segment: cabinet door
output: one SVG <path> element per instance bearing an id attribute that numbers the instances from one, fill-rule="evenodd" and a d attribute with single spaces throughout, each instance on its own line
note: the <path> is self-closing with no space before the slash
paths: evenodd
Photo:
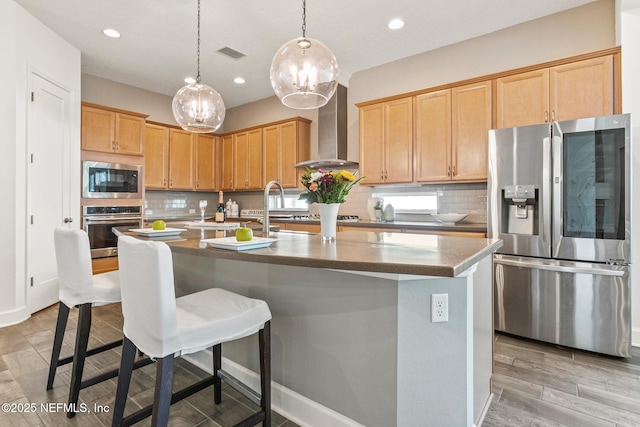
<path id="1" fill-rule="evenodd" d="M 227 191 L 235 190 L 234 183 L 235 165 L 234 158 L 234 140 L 233 135 L 227 135 L 222 137 L 221 144 L 221 177 L 222 181 L 220 186 L 222 190 Z"/>
<path id="2" fill-rule="evenodd" d="M 385 168 L 384 177 L 386 183 L 404 183 L 413 181 L 413 127 L 412 123 L 413 117 L 413 102 L 412 97 L 405 98 L 385 103 L 385 120 L 384 124 L 385 146 Z"/>
<path id="3" fill-rule="evenodd" d="M 550 117 L 549 108 L 549 69 L 542 69 L 496 79 L 496 128 L 504 128 L 536 124 L 548 122 Z"/>
<path id="4" fill-rule="evenodd" d="M 215 151 L 215 137 L 212 135 L 207 135 L 199 134 L 195 136 L 195 156 L 196 160 L 195 171 L 195 179 L 196 189 L 202 191 L 211 191 L 215 189 L 215 173 L 214 169 Z"/>
<path id="5" fill-rule="evenodd" d="M 488 132 L 491 127 L 491 81 L 487 81 L 463 86 L 452 89 L 452 180 L 486 180 L 488 164 Z"/>
<path id="6" fill-rule="evenodd" d="M 414 142 L 416 153 L 416 178 L 417 182 L 441 181 L 451 180 L 451 89 L 438 91 L 415 96 L 415 127 Z"/>
<path id="7" fill-rule="evenodd" d="M 320 233 L 320 228 L 321 228 L 319 224 L 311 224 L 289 223 L 285 224 L 283 223 L 279 223 L 280 226 L 287 230 L 294 231 L 302 231 L 312 233 Z"/>
<path id="8" fill-rule="evenodd" d="M 145 119 L 139 117 L 116 113 L 115 118 L 116 146 L 116 151 L 122 154 L 141 155 L 145 128 Z"/>
<path id="9" fill-rule="evenodd" d="M 106 152 L 110 153 L 115 151 L 115 142 L 116 138 L 115 131 L 115 112 L 86 106 L 82 106 L 81 129 L 81 149 L 88 150 Z"/>
<path id="10" fill-rule="evenodd" d="M 298 127 L 296 122 L 292 122 L 288 123 L 280 124 L 280 139 L 281 143 L 280 156 L 280 167 L 279 182 L 286 188 L 295 188 L 298 183 L 298 176 L 297 171 L 294 166 L 297 162 L 298 156 L 298 152 L 297 148 L 298 144 Z"/>
<path id="11" fill-rule="evenodd" d="M 262 128 L 247 131 L 247 151 L 246 188 L 249 189 L 262 189 Z M 237 159 L 237 162 L 241 162 L 241 159 Z"/>
<path id="12" fill-rule="evenodd" d="M 274 125 L 263 128 L 263 180 L 265 184 L 269 182 L 280 178 L 280 149 L 281 145 L 280 140 L 280 125 Z"/>
<path id="13" fill-rule="evenodd" d="M 375 184 L 384 183 L 384 110 L 384 103 L 362 106 L 359 111 L 359 164 L 361 176 L 366 177 L 360 182 L 364 184 Z"/>
<path id="14" fill-rule="evenodd" d="M 550 80 L 551 88 L 550 92 L 553 120 L 571 120 L 581 118 L 608 115 L 614 114 L 614 106 L 613 55 L 576 62 L 556 67 L 550 68 Z"/>
<path id="15" fill-rule="evenodd" d="M 147 124 L 145 128 L 144 149 L 144 186 L 148 189 L 166 189 L 168 186 L 168 173 L 169 129 L 162 126 Z"/>
<path id="16" fill-rule="evenodd" d="M 194 190 L 194 175 L 193 171 L 194 161 L 194 155 L 192 133 L 176 129 L 170 129 L 169 151 L 170 155 L 169 168 L 169 189 Z"/>
<path id="17" fill-rule="evenodd" d="M 238 190 L 246 189 L 248 185 L 247 177 L 248 173 L 248 163 L 247 158 L 249 154 L 248 145 L 248 132 L 242 132 L 233 135 L 234 154 L 233 156 L 235 169 L 234 178 L 234 187 Z"/>

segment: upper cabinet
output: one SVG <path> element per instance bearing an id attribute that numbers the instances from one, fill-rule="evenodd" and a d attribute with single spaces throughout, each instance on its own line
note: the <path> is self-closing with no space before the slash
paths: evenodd
<path id="1" fill-rule="evenodd" d="M 361 107 L 359 113 L 360 153 L 360 174 L 364 177 L 362 184 L 405 183 L 413 181 L 413 139 L 412 135 L 413 105 L 412 96 L 400 99 L 373 104 Z"/>
<path id="2" fill-rule="evenodd" d="M 192 190 L 195 188 L 194 167 L 194 160 L 195 156 L 194 149 L 194 134 L 180 129 L 170 128 L 169 133 L 169 189 L 176 190 Z"/>
<path id="3" fill-rule="evenodd" d="M 150 124 L 146 124 L 145 130 L 144 147 L 143 153 L 145 161 L 144 166 L 144 184 L 146 189 L 168 189 L 169 149 L 169 128 L 160 125 Z"/>
<path id="4" fill-rule="evenodd" d="M 496 79 L 496 128 L 512 127 L 549 122 L 615 114 L 616 110 L 614 100 L 616 80 L 614 74 L 614 54 L 511 75 Z"/>
<path id="5" fill-rule="evenodd" d="M 225 135 L 220 138 L 220 150 L 221 154 L 219 163 L 221 170 L 221 190 L 226 191 L 232 191 L 235 189 L 234 182 L 234 164 L 235 166 L 233 135 L 229 134 L 230 135 Z"/>
<path id="6" fill-rule="evenodd" d="M 110 109 L 83 103 L 82 107 L 81 138 L 81 149 L 86 150 L 133 155 L 142 155 L 146 115 Z"/>
<path id="7" fill-rule="evenodd" d="M 199 191 L 213 191 L 216 189 L 215 168 L 214 169 L 215 161 L 216 137 L 211 134 L 195 134 L 195 189 Z"/>
<path id="8" fill-rule="evenodd" d="M 235 167 L 234 176 L 234 190 L 253 190 L 262 188 L 262 129 L 258 128 L 243 132 L 234 133 L 233 137 L 234 151 L 234 163 Z"/>
<path id="9" fill-rule="evenodd" d="M 488 132 L 491 127 L 491 81 L 486 81 L 418 95 L 414 99 L 415 107 L 415 131 L 414 136 L 416 155 L 416 182 L 429 182 L 482 180 L 487 178 L 487 144 Z"/>
<path id="10" fill-rule="evenodd" d="M 294 120 L 283 123 L 274 124 L 263 128 L 263 150 L 262 159 L 263 185 L 275 180 L 285 188 L 293 188 L 298 187 L 300 171 L 295 168 L 295 164 L 309 160 L 310 142 L 310 120 L 299 118 Z"/>
<path id="11" fill-rule="evenodd" d="M 452 180 L 486 180 L 487 176 L 488 154 L 488 133 L 491 128 L 491 80 L 458 87 L 452 89 L 452 135 L 451 170 L 450 174 Z"/>

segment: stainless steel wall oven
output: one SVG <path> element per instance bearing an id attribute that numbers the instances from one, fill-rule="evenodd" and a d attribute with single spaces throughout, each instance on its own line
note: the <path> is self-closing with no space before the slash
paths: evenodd
<path id="1" fill-rule="evenodd" d="M 92 258 L 96 258 L 113 257 L 117 256 L 117 238 L 112 231 L 112 227 L 142 228 L 142 206 L 83 206 L 83 226 L 89 237 Z"/>

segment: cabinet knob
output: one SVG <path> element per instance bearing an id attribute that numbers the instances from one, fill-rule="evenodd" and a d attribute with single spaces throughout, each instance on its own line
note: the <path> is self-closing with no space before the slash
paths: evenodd
<path id="1" fill-rule="evenodd" d="M 450 178 L 451 174 L 451 166 L 448 166 L 447 171 L 447 176 L 449 176 Z"/>
<path id="2" fill-rule="evenodd" d="M 555 121 L 556 120 L 555 117 L 555 110 L 552 110 L 551 117 L 551 121 Z"/>
<path id="3" fill-rule="evenodd" d="M 69 217 L 65 217 L 67 218 L 64 218 L 64 223 L 69 223 L 73 222 L 73 219 Z"/>
<path id="4" fill-rule="evenodd" d="M 547 123 L 548 123 L 549 119 L 549 115 L 548 111 L 545 111 L 544 116 L 544 122 Z"/>
<path id="5" fill-rule="evenodd" d="M 456 167 L 457 166 L 453 165 L 452 170 L 452 176 L 455 176 L 456 174 Z"/>

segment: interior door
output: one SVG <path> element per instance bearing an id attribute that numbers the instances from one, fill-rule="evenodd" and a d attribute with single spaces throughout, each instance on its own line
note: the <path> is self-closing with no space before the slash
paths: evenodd
<path id="1" fill-rule="evenodd" d="M 57 270 L 53 237 L 55 226 L 65 225 L 77 228 L 80 224 L 79 218 L 71 216 L 71 199 L 70 170 L 76 171 L 79 176 L 79 164 L 71 169 L 70 162 L 71 130 L 70 93 L 64 89 L 37 75 L 32 73 L 33 101 L 29 104 L 28 121 L 28 137 L 27 198 L 28 202 L 27 237 L 27 258 L 26 269 L 28 306 L 32 313 L 58 301 Z M 76 192 L 79 198 L 79 187 Z"/>

